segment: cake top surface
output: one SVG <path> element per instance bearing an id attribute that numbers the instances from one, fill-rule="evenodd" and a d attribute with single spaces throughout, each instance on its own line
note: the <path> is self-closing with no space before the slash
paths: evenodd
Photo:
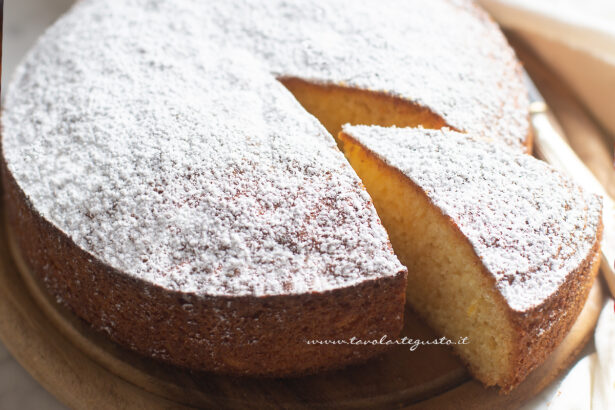
<path id="1" fill-rule="evenodd" d="M 55 25 L 39 43 L 20 70 L 5 103 L 3 147 L 8 166 L 36 210 L 71 237 L 75 243 L 113 267 L 166 288 L 198 295 L 268 295 L 324 291 L 397 274 L 404 269 L 394 256 L 370 198 L 324 128 L 296 102 L 290 93 L 246 53 L 205 48 L 179 18 L 176 29 L 167 18 L 169 11 L 147 12 L 149 25 L 138 14 L 117 5 L 113 12 L 105 11 L 105 2 L 90 2 Z"/>
<path id="2" fill-rule="evenodd" d="M 587 258 L 596 242 L 596 238 L 601 222 L 602 201 L 600 197 L 587 192 L 547 164 L 528 155 L 517 153 L 506 147 L 445 129 L 435 130 L 357 126 L 345 126 L 344 131 L 388 165 L 399 170 L 425 192 L 435 206 L 452 219 L 467 238 L 487 269 L 495 277 L 496 287 L 513 310 L 524 311 L 539 305 L 557 290 L 571 273 Z"/>
<path id="3" fill-rule="evenodd" d="M 380 92 L 403 98 L 425 107 L 443 118 L 448 125 L 458 130 L 489 136 L 521 149 L 529 131 L 527 95 L 520 76 L 520 65 L 497 25 L 470 1 L 458 0 L 388 0 L 385 8 L 376 0 L 287 1 L 283 0 L 232 0 L 208 2 L 208 7 L 197 6 L 195 13 L 206 12 L 207 38 L 221 37 L 226 47 L 244 48 L 264 62 L 273 75 L 296 77 L 317 82 L 337 84 Z"/>
<path id="4" fill-rule="evenodd" d="M 8 167 L 34 208 L 80 246 L 114 268 L 174 290 L 207 294 L 258 295 L 322 291 L 392 274 L 403 269 L 394 256 L 367 194 L 326 131 L 275 78 L 293 76 L 317 82 L 349 85 L 403 97 L 430 108 L 455 128 L 493 135 L 518 148 L 527 134 L 527 102 L 514 56 L 496 26 L 469 1 L 421 1 L 393 0 L 384 7 L 370 0 L 297 1 L 267 0 L 82 0 L 45 33 L 18 69 L 7 94 L 3 116 L 3 152 Z"/>

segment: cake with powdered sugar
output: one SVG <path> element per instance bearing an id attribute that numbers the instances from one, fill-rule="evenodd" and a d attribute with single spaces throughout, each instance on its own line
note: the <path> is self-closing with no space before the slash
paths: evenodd
<path id="1" fill-rule="evenodd" d="M 434 328 L 452 338 L 467 337 L 473 342 L 454 346 L 475 376 L 488 385 L 499 385 L 508 391 L 522 381 L 563 339 L 581 311 L 599 267 L 602 199 L 587 192 L 544 162 L 497 144 L 446 129 L 436 130 L 370 126 L 346 126 L 341 134 L 342 149 L 369 192 L 392 242 L 396 254 L 408 270 L 407 300 Z"/>
<path id="2" fill-rule="evenodd" d="M 429 135 L 427 128 L 447 128 L 490 140 L 520 154 L 531 150 L 527 95 L 521 80 L 519 63 L 496 25 L 472 2 L 463 0 L 391 1 L 384 7 L 368 0 L 297 1 L 81 0 L 43 35 L 18 69 L 4 101 L 2 144 L 6 209 L 15 238 L 32 271 L 42 279 L 50 293 L 97 329 L 106 331 L 113 340 L 144 355 L 194 369 L 236 374 L 282 376 L 308 373 L 362 361 L 382 351 L 383 346 L 311 345 L 308 340 L 393 337 L 402 328 L 407 269 L 397 260 L 368 192 L 335 144 L 342 123 L 415 127 L 417 133 Z"/>

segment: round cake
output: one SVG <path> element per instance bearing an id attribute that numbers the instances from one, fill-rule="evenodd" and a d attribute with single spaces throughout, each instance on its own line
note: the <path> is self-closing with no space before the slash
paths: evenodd
<path id="1" fill-rule="evenodd" d="M 522 153 L 532 149 L 527 100 L 518 62 L 497 26 L 470 1 L 389 1 L 386 6 L 367 0 L 300 1 L 82 0 L 46 32 L 18 68 L 6 96 L 2 121 L 3 184 L 8 221 L 24 259 L 57 300 L 120 344 L 145 355 L 188 368 L 238 374 L 279 376 L 312 372 L 362 361 L 381 351 L 383 346 L 317 345 L 309 340 L 371 339 L 398 334 L 402 326 L 407 272 L 395 255 L 368 193 L 337 147 L 335 138 L 343 123 L 451 129 L 489 139 Z"/>

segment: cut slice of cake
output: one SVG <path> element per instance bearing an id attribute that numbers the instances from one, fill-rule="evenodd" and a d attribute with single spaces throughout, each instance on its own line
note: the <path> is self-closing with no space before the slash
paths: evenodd
<path id="1" fill-rule="evenodd" d="M 486 385 L 498 385 L 506 392 L 521 382 L 562 340 L 581 311 L 597 271 L 601 231 L 601 198 L 586 192 L 545 163 L 530 156 L 516 153 L 505 147 L 449 130 L 345 125 L 339 136 L 344 152 L 366 187 L 388 232 L 396 254 L 409 271 L 407 294 L 408 303 L 435 329 L 453 340 L 467 336 L 469 343 L 456 345 L 455 349 L 474 375 Z"/>

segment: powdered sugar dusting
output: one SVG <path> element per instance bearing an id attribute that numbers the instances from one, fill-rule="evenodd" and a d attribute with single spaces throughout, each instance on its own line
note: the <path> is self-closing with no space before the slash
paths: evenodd
<path id="1" fill-rule="evenodd" d="M 434 204 L 453 220 L 467 237 L 486 267 L 495 278 L 497 287 L 513 310 L 522 311 L 537 306 L 557 290 L 573 270 L 577 269 L 593 247 L 600 224 L 602 204 L 601 198 L 585 191 L 547 164 L 532 157 L 514 152 L 506 147 L 479 140 L 448 130 L 432 130 L 359 126 L 345 126 L 343 130 L 389 165 L 398 169 L 424 190 Z"/>
<path id="2" fill-rule="evenodd" d="M 203 295 L 267 295 L 324 291 L 397 274 L 404 270 L 393 254 L 370 199 L 331 138 L 315 118 L 305 112 L 288 91 L 272 77 L 260 61 L 245 51 L 204 44 L 205 28 L 191 14 L 197 3 L 183 9 L 174 7 L 175 2 L 85 1 L 49 30 L 18 71 L 5 103 L 3 151 L 10 170 L 36 210 L 67 234 L 80 246 L 111 266 L 166 288 Z"/>
<path id="3" fill-rule="evenodd" d="M 386 92 L 428 107 L 456 128 L 496 137 L 519 149 L 528 131 L 527 104 L 514 57 L 497 27 L 468 1 L 389 1 L 386 7 L 371 0 L 294 1 L 270 0 L 82 0 L 44 35 L 18 70 L 5 102 L 3 149 L 8 166 L 36 210 L 66 232 L 77 244 L 114 267 L 172 289 L 207 294 L 272 294 L 326 290 L 392 274 L 402 269 L 388 247 L 386 236 L 364 190 L 322 126 L 275 80 L 275 76 L 289 76 Z"/>
<path id="4" fill-rule="evenodd" d="M 520 149 L 529 132 L 528 102 L 520 76 L 519 64 L 498 27 L 471 2 L 462 0 L 387 0 L 386 5 L 374 0 L 284 1 L 262 1 L 228 0 L 208 2 L 208 38 L 222 37 L 221 41 L 228 46 L 245 48 L 264 61 L 273 73 L 282 76 L 294 76 L 319 82 L 341 84 L 395 95 L 429 108 L 456 129 L 497 139 Z"/>

